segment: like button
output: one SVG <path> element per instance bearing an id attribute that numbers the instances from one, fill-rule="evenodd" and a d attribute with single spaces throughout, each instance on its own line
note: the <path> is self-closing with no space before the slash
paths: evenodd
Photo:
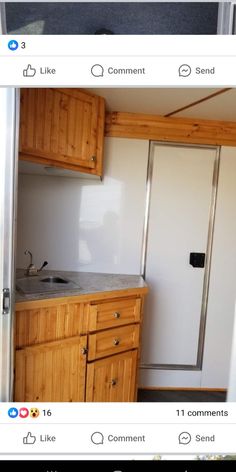
<path id="1" fill-rule="evenodd" d="M 34 77 L 36 73 L 36 69 L 34 68 L 29 64 L 28 64 L 27 68 L 23 70 L 23 76 L 26 77 Z"/>
<path id="2" fill-rule="evenodd" d="M 23 444 L 27 444 L 32 445 L 36 442 L 36 437 L 31 434 L 33 433 L 29 432 L 28 433 L 26 437 L 23 437 Z"/>

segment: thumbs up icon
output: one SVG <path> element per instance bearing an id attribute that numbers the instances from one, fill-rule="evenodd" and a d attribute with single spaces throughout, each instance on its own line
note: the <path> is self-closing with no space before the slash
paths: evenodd
<path id="1" fill-rule="evenodd" d="M 36 69 L 34 68 L 29 64 L 28 64 L 27 68 L 23 70 L 23 76 L 26 77 L 34 77 L 36 73 Z"/>
<path id="2" fill-rule="evenodd" d="M 23 444 L 29 444 L 31 445 L 35 443 L 36 441 L 36 437 L 31 434 L 31 432 L 28 432 L 27 436 L 25 437 L 23 437 Z"/>

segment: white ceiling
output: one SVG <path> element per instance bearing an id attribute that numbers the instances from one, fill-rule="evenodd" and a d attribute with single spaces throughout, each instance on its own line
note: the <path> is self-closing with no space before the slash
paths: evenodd
<path id="1" fill-rule="evenodd" d="M 204 102 L 190 108 L 174 115 L 174 116 L 178 117 L 179 116 L 192 118 L 213 119 L 217 120 L 236 121 L 236 89 L 227 91 L 222 94 L 212 98 Z"/>
<path id="2" fill-rule="evenodd" d="M 163 116 L 176 110 L 208 96 L 216 92 L 221 89 L 193 88 L 181 88 L 171 89 L 167 88 L 145 89 L 134 88 L 104 89 L 89 89 L 92 93 L 102 96 L 106 99 L 106 107 L 108 111 L 115 111 L 139 113 L 155 114 Z M 221 120 L 236 121 L 236 89 L 232 89 L 224 93 L 176 114 L 172 116 L 210 119 L 217 120 Z"/>

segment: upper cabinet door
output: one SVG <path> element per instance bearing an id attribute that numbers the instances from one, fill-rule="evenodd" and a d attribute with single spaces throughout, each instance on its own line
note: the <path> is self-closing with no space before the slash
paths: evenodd
<path id="1" fill-rule="evenodd" d="M 103 142 L 104 138 L 105 104 L 102 98 L 77 89 L 21 89 L 20 129 L 20 159 L 31 161 L 56 167 L 61 167 L 99 175 L 102 175 Z"/>

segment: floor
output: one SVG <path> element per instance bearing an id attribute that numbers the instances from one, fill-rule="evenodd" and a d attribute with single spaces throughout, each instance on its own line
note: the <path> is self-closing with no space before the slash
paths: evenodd
<path id="1" fill-rule="evenodd" d="M 138 392 L 138 402 L 226 402 L 226 392 L 216 391 L 199 391 L 193 390 L 195 391 L 185 390 L 184 391 L 178 390 L 141 390 L 141 388 Z"/>
<path id="2" fill-rule="evenodd" d="M 205 2 L 201 3 L 169 3 L 108 3 L 42 3 L 38 2 L 16 3 L 11 2 L 6 4 L 7 27 L 8 33 L 15 34 L 96 34 L 103 34 L 100 30 L 105 28 L 115 34 L 216 34 L 217 30 L 218 3 Z"/>

